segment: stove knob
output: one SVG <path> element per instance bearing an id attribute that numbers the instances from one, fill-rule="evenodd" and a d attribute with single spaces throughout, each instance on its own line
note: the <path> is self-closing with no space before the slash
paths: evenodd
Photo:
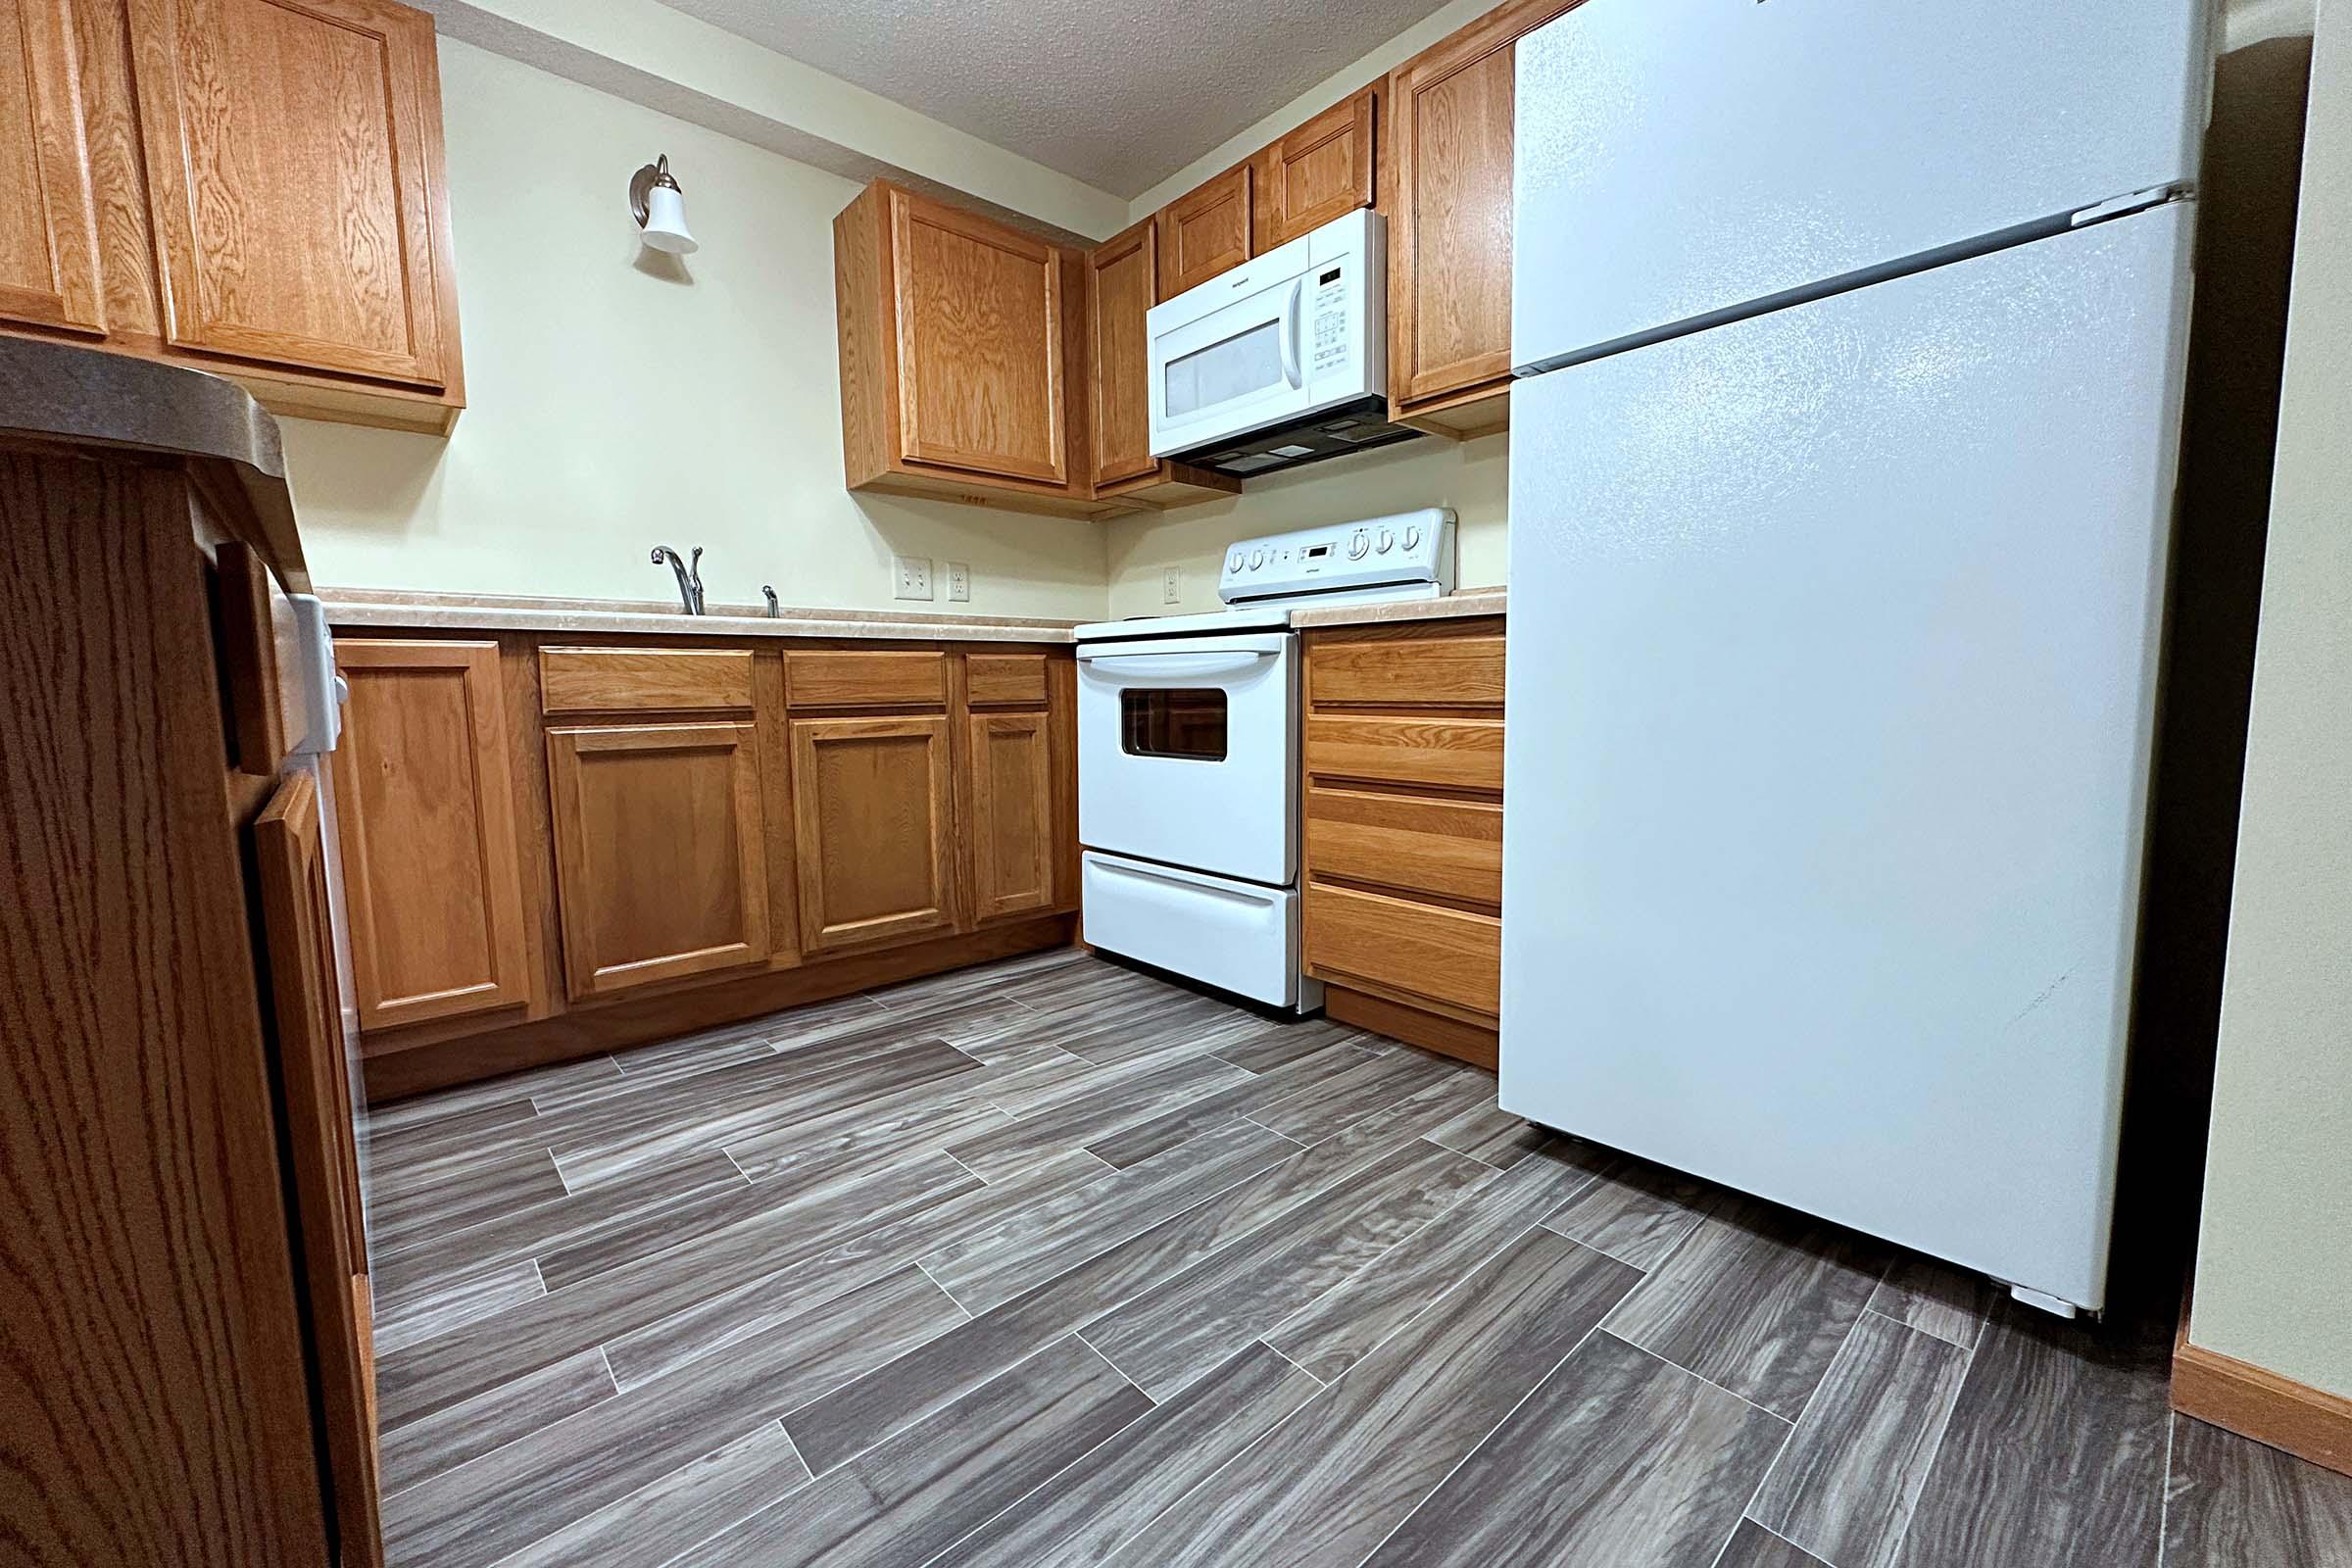
<path id="1" fill-rule="evenodd" d="M 1420 544 L 1423 530 L 1419 524 L 1408 524 L 1403 531 L 1403 547 L 1408 551 L 1416 550 Z"/>
<path id="2" fill-rule="evenodd" d="M 1250 554 L 1249 565 L 1250 569 L 1257 569 L 1263 565 L 1265 559 L 1265 552 L 1261 549 L 1253 549 Z"/>
<path id="3" fill-rule="evenodd" d="M 1240 572 L 1244 567 L 1246 557 L 1237 549 L 1229 560 L 1227 568 L 1229 572 Z"/>
<path id="4" fill-rule="evenodd" d="M 1376 547 L 1377 553 L 1386 554 L 1394 548 L 1396 541 L 1396 537 L 1393 531 L 1386 527 L 1379 529 Z"/>
<path id="5" fill-rule="evenodd" d="M 1361 560 L 1369 553 L 1371 544 L 1370 536 L 1367 530 L 1357 529 L 1352 533 L 1349 544 L 1348 555 L 1351 560 Z"/>

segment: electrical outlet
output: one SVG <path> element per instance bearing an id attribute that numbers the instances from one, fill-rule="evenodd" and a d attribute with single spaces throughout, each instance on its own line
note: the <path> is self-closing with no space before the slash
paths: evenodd
<path id="1" fill-rule="evenodd" d="M 1182 571 L 1180 566 L 1170 565 L 1163 568 L 1162 587 L 1162 605 L 1176 605 L 1182 602 Z"/>
<path id="2" fill-rule="evenodd" d="M 970 569 L 967 564 L 950 561 L 947 564 L 948 596 L 951 602 L 968 602 L 971 597 Z"/>
<path id="3" fill-rule="evenodd" d="M 898 556 L 894 558 L 895 576 L 894 599 L 929 601 L 934 598 L 931 580 L 931 563 L 928 558 Z"/>

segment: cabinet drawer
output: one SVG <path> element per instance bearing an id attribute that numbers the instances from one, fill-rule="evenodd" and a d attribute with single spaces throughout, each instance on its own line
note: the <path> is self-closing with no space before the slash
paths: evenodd
<path id="1" fill-rule="evenodd" d="M 1492 801 L 1431 799 L 1315 784 L 1308 789 L 1305 807 L 1305 864 L 1309 873 L 1496 906 L 1500 903 L 1502 807 Z"/>
<path id="2" fill-rule="evenodd" d="M 1359 641 L 1317 641 L 1310 646 L 1307 662 L 1309 701 L 1316 706 L 1355 705 L 1396 709 L 1500 708 L 1504 701 L 1504 637 L 1498 634 L 1443 634 Z"/>
<path id="3" fill-rule="evenodd" d="M 708 651 L 634 649 L 547 648 L 540 651 L 542 712 L 548 715 L 650 710 L 672 711 L 740 710 L 752 708 L 753 654 L 740 650 Z"/>
<path id="4" fill-rule="evenodd" d="M 984 655 L 967 655 L 968 705 L 975 707 L 1044 706 L 1048 700 L 1047 660 L 1043 654 Z"/>
<path id="5" fill-rule="evenodd" d="M 1310 881 L 1306 896 L 1306 956 L 1309 972 L 1329 980 L 1355 980 L 1489 1019 L 1498 1013 L 1500 922 L 1497 917 Z"/>
<path id="6" fill-rule="evenodd" d="M 1321 778 L 1347 778 L 1497 792 L 1502 789 L 1504 725 L 1500 718 L 1313 716 L 1306 724 L 1305 764 L 1308 774 Z"/>
<path id="7" fill-rule="evenodd" d="M 945 707 L 947 693 L 946 657 L 937 651 L 810 651 L 786 654 L 788 705 L 795 708 L 909 707 Z"/>

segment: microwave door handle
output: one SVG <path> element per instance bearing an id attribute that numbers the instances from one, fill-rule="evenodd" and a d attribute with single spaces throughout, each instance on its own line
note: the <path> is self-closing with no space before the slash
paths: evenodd
<path id="1" fill-rule="evenodd" d="M 1298 342 L 1303 285 L 1303 277 L 1294 281 L 1285 309 L 1280 340 L 1283 373 L 1288 384 L 1295 389 L 1301 387 L 1303 383 Z"/>
<path id="2" fill-rule="evenodd" d="M 1256 662 L 1274 657 L 1262 650 L 1229 653 L 1183 655 L 1089 655 L 1083 652 L 1077 657 L 1099 674 L 1176 678 L 1192 678 L 1242 673 L 1250 669 Z"/>

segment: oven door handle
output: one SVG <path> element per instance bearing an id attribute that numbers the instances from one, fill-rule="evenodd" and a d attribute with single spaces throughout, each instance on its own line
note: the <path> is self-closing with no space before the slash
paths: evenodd
<path id="1" fill-rule="evenodd" d="M 1194 678 L 1246 673 L 1261 661 L 1276 657 L 1268 651 L 1246 651 L 1222 653 L 1092 655 L 1081 650 L 1077 659 L 1102 675 L 1178 678 Z"/>

